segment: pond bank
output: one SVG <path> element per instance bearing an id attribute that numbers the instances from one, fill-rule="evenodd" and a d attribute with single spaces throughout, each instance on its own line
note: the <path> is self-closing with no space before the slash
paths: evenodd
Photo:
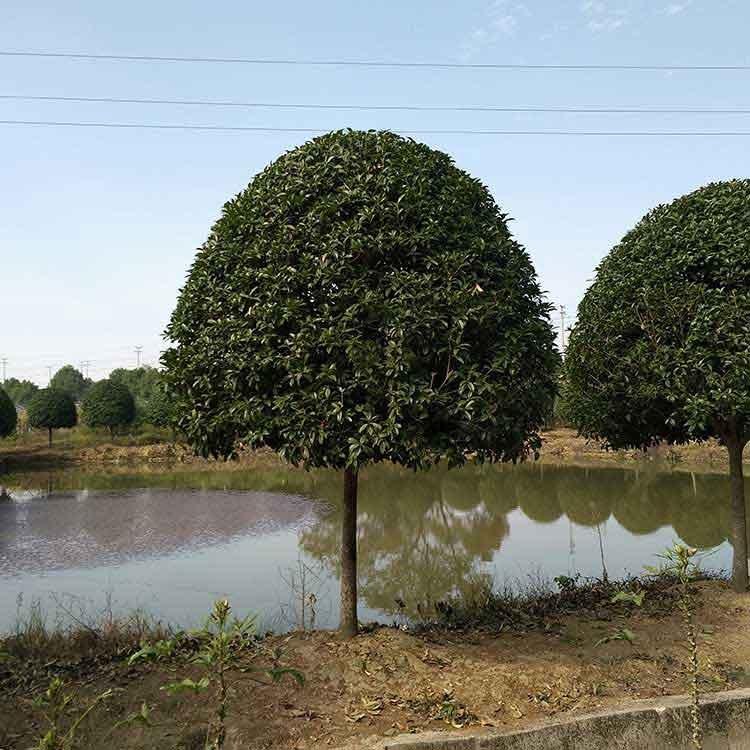
<path id="1" fill-rule="evenodd" d="M 241 453 L 237 461 L 225 462 L 197 457 L 185 444 L 162 442 L 147 444 L 127 444 L 127 438 L 120 438 L 117 445 L 105 442 L 82 447 L 62 439 L 51 447 L 37 442 L 30 444 L 18 443 L 8 440 L 0 442 L 0 474 L 73 468 L 78 470 L 99 469 L 115 470 L 119 467 L 145 469 L 156 471 L 163 467 L 209 471 L 219 467 L 221 471 L 281 467 L 289 468 L 275 453 L 266 450 Z M 578 436 L 573 429 L 559 428 L 542 432 L 543 444 L 539 459 L 546 463 L 594 467 L 604 465 L 661 467 L 688 471 L 725 473 L 728 468 L 727 450 L 715 441 L 681 446 L 660 446 L 645 452 L 636 450 L 622 451 L 605 451 L 599 445 Z M 750 450 L 744 459 L 750 463 Z"/>
<path id="2" fill-rule="evenodd" d="M 523 727 L 540 719 L 589 713 L 630 700 L 685 693 L 688 655 L 672 586 L 667 582 L 647 590 L 642 608 L 628 603 L 611 604 L 610 589 L 590 589 L 558 594 L 555 607 L 530 598 L 523 609 L 490 626 L 463 628 L 460 621 L 408 631 L 393 627 L 372 627 L 352 641 L 340 641 L 333 632 L 315 631 L 268 637 L 242 657 L 242 666 L 249 667 L 279 648 L 281 663 L 299 670 L 306 676 L 303 687 L 287 682 L 260 688 L 250 672 L 233 670 L 229 717 L 229 745 L 250 749 L 354 746 L 405 733 Z M 172 698 L 159 688 L 178 677 L 200 678 L 196 668 L 177 658 L 128 666 L 127 657 L 137 645 L 117 640 L 109 652 L 98 652 L 99 640 L 90 634 L 79 649 L 53 661 L 26 654 L 22 663 L 6 662 L 0 684 L 0 748 L 27 748 L 41 725 L 29 701 L 57 673 L 87 697 L 109 688 L 122 688 L 87 722 L 85 747 L 96 750 L 113 746 L 109 730 L 115 722 L 148 703 L 154 726 L 117 730 L 116 746 L 130 750 L 150 748 L 200 748 L 200 733 L 211 712 L 206 695 Z M 746 627 L 750 604 L 747 596 L 735 594 L 721 581 L 697 582 L 701 691 L 712 692 L 750 685 L 750 628 Z M 635 640 L 605 640 L 627 628 Z M 7 641 L 1 648 L 13 653 L 15 645 Z M 67 654 L 58 642 L 55 653 Z"/>

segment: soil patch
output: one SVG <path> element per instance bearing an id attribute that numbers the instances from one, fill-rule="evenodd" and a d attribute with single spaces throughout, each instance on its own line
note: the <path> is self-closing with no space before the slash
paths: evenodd
<path id="1" fill-rule="evenodd" d="M 383 627 L 373 628 L 351 641 L 339 641 L 332 632 L 296 633 L 268 638 L 245 658 L 246 667 L 266 659 L 269 652 L 280 648 L 282 663 L 300 670 L 307 679 L 301 688 L 291 680 L 267 687 L 256 684 L 252 672 L 233 671 L 228 747 L 300 749 L 366 745 L 380 738 L 407 732 L 465 729 L 480 726 L 518 728 L 539 718 L 588 712 L 627 700 L 686 692 L 688 655 L 680 617 L 667 590 L 663 602 L 643 607 L 612 605 L 570 614 L 539 616 L 528 623 L 494 630 L 428 629 L 413 632 Z M 160 687 L 183 676 L 200 677 L 196 668 L 176 659 L 131 667 L 123 655 L 113 659 L 86 659 L 8 667 L 0 680 L 0 749 L 29 748 L 44 726 L 30 700 L 58 673 L 84 696 L 93 696 L 110 687 L 122 689 L 85 721 L 82 747 L 97 750 L 115 746 L 129 750 L 152 748 L 201 748 L 201 732 L 213 710 L 207 695 L 171 697 Z M 705 693 L 750 685 L 750 601 L 718 580 L 697 583 L 701 686 Z M 140 708 L 144 700 L 150 708 L 154 727 L 134 727 L 109 735 L 112 724 Z M 635 635 L 635 641 L 597 642 L 625 627 Z"/>

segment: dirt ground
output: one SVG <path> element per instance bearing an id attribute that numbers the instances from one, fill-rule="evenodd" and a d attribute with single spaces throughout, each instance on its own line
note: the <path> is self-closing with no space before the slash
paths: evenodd
<path id="1" fill-rule="evenodd" d="M 541 460 L 552 463 L 566 463 L 578 465 L 629 464 L 641 462 L 662 464 L 671 468 L 723 472 L 728 470 L 728 456 L 726 448 L 714 440 L 699 444 L 693 443 L 677 446 L 661 445 L 646 451 L 634 450 L 607 451 L 602 449 L 598 443 L 587 440 L 577 435 L 576 431 L 568 428 L 558 428 L 542 432 L 543 445 L 541 452 Z M 750 461 L 750 450 L 745 455 L 745 462 Z"/>
<path id="2" fill-rule="evenodd" d="M 268 649 L 282 649 L 282 663 L 300 670 L 306 678 L 303 687 L 287 679 L 276 685 L 261 686 L 251 679 L 254 673 L 235 670 L 231 675 L 228 748 L 302 748 L 369 747 L 376 739 L 405 732 L 484 726 L 513 728 L 540 717 L 585 712 L 632 699 L 687 692 L 687 649 L 681 619 L 672 602 L 648 602 L 640 609 L 632 605 L 612 604 L 519 629 L 497 632 L 426 631 L 419 633 L 380 627 L 345 643 L 329 632 L 294 633 L 265 640 L 260 653 L 247 654 L 246 665 L 268 659 Z M 174 661 L 128 666 L 125 659 L 96 664 L 84 658 L 67 665 L 53 664 L 33 676 L 30 672 L 18 680 L 0 671 L 0 749 L 28 749 L 44 726 L 30 701 L 53 673 L 63 673 L 83 696 L 92 696 L 111 686 L 122 690 L 91 713 L 80 746 L 91 749 L 202 749 L 201 730 L 211 715 L 210 695 L 170 697 L 160 687 L 184 676 L 200 677 L 195 667 Z M 723 581 L 697 583 L 701 691 L 714 691 L 750 685 L 750 597 L 733 593 Z M 149 707 L 154 727 L 136 726 L 110 733 L 112 724 L 140 708 L 144 700 Z M 633 632 L 636 641 L 616 640 L 596 645 L 599 640 L 624 628 Z"/>

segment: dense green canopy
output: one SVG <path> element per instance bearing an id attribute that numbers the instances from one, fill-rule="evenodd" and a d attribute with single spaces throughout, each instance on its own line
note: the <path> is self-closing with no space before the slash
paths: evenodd
<path id="1" fill-rule="evenodd" d="M 64 365 L 55 373 L 50 382 L 49 387 L 54 390 L 66 392 L 75 402 L 80 402 L 87 390 L 91 385 L 92 381 L 85 378 L 81 372 L 71 365 Z"/>
<path id="2" fill-rule="evenodd" d="M 165 428 L 173 426 L 175 422 L 174 406 L 172 397 L 167 392 L 163 386 L 155 388 L 148 399 L 145 403 L 142 410 L 142 417 L 145 422 L 152 425 Z"/>
<path id="3" fill-rule="evenodd" d="M 50 430 L 61 428 L 71 428 L 77 424 L 77 413 L 74 400 L 67 392 L 53 388 L 48 388 L 38 392 L 28 404 L 28 417 L 30 426 L 34 428 L 42 428 Z"/>
<path id="4" fill-rule="evenodd" d="M 569 415 L 584 435 L 598 438 L 611 447 L 645 447 L 663 441 L 676 443 L 717 437 L 728 447 L 732 498 L 733 582 L 736 590 L 743 591 L 748 587 L 746 515 L 742 463 L 743 448 L 750 438 L 750 180 L 734 180 L 709 185 L 650 212 L 604 259 L 578 310 L 578 320 L 570 338 L 565 367 L 565 403 Z M 700 538 L 700 544 L 721 539 L 720 522 L 715 518 L 714 529 Z"/>
<path id="5" fill-rule="evenodd" d="M 20 380 L 12 377 L 5 380 L 2 387 L 14 403 L 18 406 L 25 406 L 39 390 L 39 387 L 33 382 L 26 380 Z"/>
<path id="6" fill-rule="evenodd" d="M 744 436 L 750 416 L 750 179 L 712 184 L 653 210 L 611 251 L 598 268 L 595 280 L 578 309 L 578 321 L 571 334 L 566 361 L 566 409 L 585 435 L 602 438 L 612 447 L 643 447 L 662 440 L 676 442 L 722 435 L 729 424 L 735 422 Z"/>
<path id="7" fill-rule="evenodd" d="M 132 395 L 125 385 L 107 380 L 102 380 L 94 384 L 88 391 L 82 404 L 83 420 L 86 425 L 93 428 L 100 427 L 107 427 L 112 433 L 117 428 L 130 424 L 135 419 L 135 403 Z"/>
<path id="8" fill-rule="evenodd" d="M 160 390 L 162 383 L 161 373 L 158 369 L 148 366 L 143 366 L 138 368 L 129 369 L 123 368 L 116 368 L 109 374 L 109 380 L 125 385 L 132 394 L 138 408 L 145 409 L 146 405 L 155 393 Z"/>
<path id="9" fill-rule="evenodd" d="M 415 468 L 443 458 L 458 464 L 472 451 L 479 460 L 514 459 L 539 446 L 537 431 L 549 409 L 555 388 L 554 374 L 558 361 L 547 312 L 529 257 L 508 231 L 507 219 L 483 184 L 454 166 L 450 156 L 389 132 L 332 132 L 286 154 L 255 177 L 246 190 L 228 203 L 193 265 L 166 333 L 175 345 L 164 354 L 167 382 L 179 401 L 180 427 L 202 453 L 231 456 L 239 444 L 271 447 L 296 464 L 354 469 L 366 463 L 388 460 Z"/>
<path id="10" fill-rule="evenodd" d="M 0 388 L 0 438 L 6 437 L 15 431 L 17 423 L 17 414 L 15 406 L 10 398 L 3 388 Z"/>

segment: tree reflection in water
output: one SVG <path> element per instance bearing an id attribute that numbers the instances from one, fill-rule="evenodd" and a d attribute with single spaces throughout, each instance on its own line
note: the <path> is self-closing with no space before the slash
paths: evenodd
<path id="1" fill-rule="evenodd" d="M 398 598 L 406 604 L 406 614 L 416 615 L 416 605 L 434 603 L 456 593 L 468 593 L 508 567 L 516 551 L 506 550 L 511 537 L 530 551 L 532 562 L 550 571 L 551 552 L 544 540 L 554 540 L 565 552 L 569 533 L 573 543 L 578 529 L 591 529 L 600 543 L 601 563 L 622 571 L 624 550 L 638 545 L 638 538 L 659 532 L 650 555 L 677 538 L 704 551 L 724 543 L 730 534 L 728 493 L 724 476 L 615 468 L 580 468 L 527 463 L 450 470 L 440 467 L 418 474 L 391 466 L 370 467 L 361 477 L 359 530 L 360 590 L 363 601 L 372 608 L 395 614 Z M 335 576 L 338 572 L 340 482 L 336 473 L 295 471 L 276 467 L 250 471 L 194 471 L 91 475 L 68 472 L 10 483 L 4 492 L 17 502 L 0 502 L 0 576 L 4 560 L 17 569 L 49 569 L 68 564 L 112 564 L 136 554 L 159 554 L 245 535 L 261 536 L 278 528 L 299 528 L 305 502 L 291 503 L 279 494 L 328 500 L 329 512 L 315 504 L 315 520 L 298 533 L 302 549 Z M 70 493 L 110 491 L 96 503 L 72 502 Z M 228 496 L 253 490 L 252 502 Z M 50 502 L 33 499 L 51 493 Z"/>
<path id="2" fill-rule="evenodd" d="M 360 593 L 369 607 L 395 614 L 403 600 L 408 615 L 417 615 L 417 605 L 428 606 L 458 593 L 469 593 L 491 577 L 488 567 L 512 532 L 512 514 L 543 525 L 566 519 L 574 525 L 597 530 L 603 563 L 606 547 L 601 530 L 613 522 L 632 535 L 646 535 L 671 526 L 676 537 L 699 549 L 710 549 L 729 539 L 729 511 L 724 477 L 683 473 L 648 473 L 616 468 L 591 469 L 532 464 L 515 466 L 468 467 L 451 471 L 441 468 L 417 474 L 389 467 L 376 467 L 364 473 L 361 483 L 359 533 Z M 315 492 L 333 501 L 333 511 L 316 526 L 305 530 L 300 537 L 303 550 L 336 573 L 339 520 L 337 507 L 338 488 L 321 479 L 316 483 Z"/>

